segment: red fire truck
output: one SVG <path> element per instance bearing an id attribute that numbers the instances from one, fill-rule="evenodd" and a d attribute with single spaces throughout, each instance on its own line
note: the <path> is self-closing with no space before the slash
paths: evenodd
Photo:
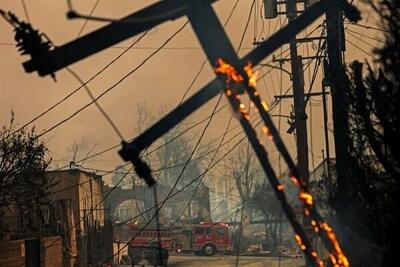
<path id="1" fill-rule="evenodd" d="M 227 253 L 231 248 L 231 240 L 228 229 L 228 224 L 216 222 L 212 223 L 202 223 L 169 228 L 162 227 L 160 230 L 161 244 L 163 248 L 174 251 L 181 252 L 193 252 L 197 255 L 202 255 L 211 256 L 215 253 Z M 139 233 L 142 228 L 141 225 L 132 224 L 128 226 L 129 237 L 136 236 L 130 244 L 130 246 L 154 246 L 158 245 L 157 236 L 157 231 L 154 227 L 148 228 Z"/>

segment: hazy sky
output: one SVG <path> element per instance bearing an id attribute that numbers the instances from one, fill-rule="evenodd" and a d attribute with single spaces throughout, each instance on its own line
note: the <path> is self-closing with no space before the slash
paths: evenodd
<path id="1" fill-rule="evenodd" d="M 161 106 L 172 107 L 176 106 L 205 58 L 189 25 L 161 51 L 136 72 L 98 101 L 110 115 L 126 139 L 134 138 L 137 121 L 136 109 L 139 103 L 147 103 L 155 115 Z M 26 74 L 20 64 L 29 58 L 19 55 L 14 45 L 12 27 L 0 18 L 0 121 L 2 126 L 8 122 L 11 109 L 16 113 L 16 122 L 21 125 L 30 120 L 79 86 L 78 82 L 64 70 L 57 72 L 57 83 L 49 77 L 41 78 L 36 73 Z M 89 148 L 95 145 L 94 152 L 116 145 L 121 141 L 96 108 L 91 106 L 69 121 L 44 136 L 56 164 L 61 159 L 69 161 L 72 154 L 65 149 L 73 143 L 87 142 Z M 88 85 L 94 94 L 98 95 L 135 67 L 184 23 L 185 18 L 160 25 L 152 31 L 131 50 Z M 60 45 L 75 38 L 85 21 L 81 20 L 68 21 L 65 15 L 67 8 L 66 1 L 58 0 L 25 0 L 30 20 L 34 27 L 47 34 L 55 44 Z M 71 66 L 85 81 L 115 57 L 137 38 L 132 38 L 126 41 L 83 60 Z M 310 154 L 310 169 L 321 161 L 321 151 L 324 147 L 322 119 L 321 98 L 312 98 L 308 125 L 312 122 L 309 137 L 313 145 Z M 40 132 L 59 122 L 90 101 L 86 92 L 82 90 L 36 122 L 36 129 Z M 268 21 L 260 18 L 261 0 L 257 0 L 257 15 L 252 15 L 240 55 L 248 52 L 254 38 L 267 37 L 285 23 L 285 19 Z M 348 40 L 361 48 L 364 52 L 348 43 L 347 62 L 355 59 L 364 60 L 373 45 L 380 44 L 359 34 L 375 37 L 379 33 L 355 26 L 346 24 L 347 28 L 357 36 L 347 35 Z M 95 11 L 95 15 L 113 18 L 119 18 L 128 14 L 155 1 L 124 0 L 120 1 L 101 0 Z M 271 71 L 259 84 L 259 89 L 265 99 L 269 102 L 273 101 L 273 95 L 279 94 L 281 85 L 284 93 L 291 83 L 284 72 L 280 83 L 280 72 L 269 67 L 261 68 L 260 74 Z M 226 29 L 234 46 L 238 44 L 245 26 L 252 0 L 241 0 Z M 205 136 L 205 143 L 224 132 L 230 113 L 228 108 L 215 117 Z M 105 154 L 97 161 L 87 162 L 86 167 L 110 170 L 122 162 L 117 153 L 117 149 Z M 19 18 L 25 18 L 21 0 L 0 0 L 0 8 L 7 11 L 11 9 Z M 231 0 L 222 0 L 214 5 L 221 20 L 225 21 L 235 1 Z M 214 77 L 211 67 L 207 64 L 190 92 L 194 92 Z M 215 103 L 215 99 L 190 118 L 189 125 L 209 115 Z M 75 9 L 84 14 L 89 13 L 96 1 L 92 0 L 73 1 Z M 290 150 L 294 156 L 294 136 L 286 134 L 287 124 L 284 117 L 282 123 L 282 134 Z M 317 42 L 299 47 L 299 54 L 305 56 L 314 54 L 317 47 Z M 373 25 L 373 12 L 366 8 L 362 24 Z M 89 21 L 83 32 L 87 33 L 105 24 Z M 291 100 L 284 100 L 281 111 L 282 115 L 289 116 Z M 305 73 L 306 92 L 309 87 L 313 64 Z M 321 91 L 320 74 L 312 91 Z M 276 159 L 276 151 L 269 144 L 271 158 Z M 319 21 L 304 32 L 310 32 L 322 21 Z M 277 106 L 271 113 L 276 116 L 280 110 Z M 317 36 L 322 32 L 318 28 L 313 35 Z M 204 124 L 196 128 L 198 133 L 202 130 Z M 362 1 L 355 1 L 360 8 Z M 275 54 L 280 57 L 278 49 Z M 276 123 L 279 117 L 274 117 Z M 285 68 L 291 67 L 286 63 Z"/>

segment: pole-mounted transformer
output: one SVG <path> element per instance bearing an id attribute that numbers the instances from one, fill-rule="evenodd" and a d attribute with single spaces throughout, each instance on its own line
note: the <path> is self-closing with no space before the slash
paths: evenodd
<path id="1" fill-rule="evenodd" d="M 264 18 L 267 19 L 272 19 L 277 17 L 278 15 L 277 4 L 277 0 L 263 0 L 264 10 Z"/>

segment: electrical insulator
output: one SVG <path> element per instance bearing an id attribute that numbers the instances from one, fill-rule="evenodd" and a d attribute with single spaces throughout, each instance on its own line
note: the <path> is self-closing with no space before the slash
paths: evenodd
<path id="1" fill-rule="evenodd" d="M 0 9 L 0 15 L 8 22 L 14 27 L 16 45 L 21 55 L 30 55 L 33 61 L 34 61 L 42 55 L 49 52 L 54 47 L 52 43 L 49 39 L 44 33 L 40 33 L 39 31 L 34 29 L 29 23 L 19 20 L 17 16 L 10 12 L 6 12 Z M 54 73 L 50 75 L 55 79 Z"/>
<path id="2" fill-rule="evenodd" d="M 264 10 L 264 18 L 267 19 L 271 19 L 276 18 L 278 14 L 277 9 L 277 0 L 263 0 Z"/>

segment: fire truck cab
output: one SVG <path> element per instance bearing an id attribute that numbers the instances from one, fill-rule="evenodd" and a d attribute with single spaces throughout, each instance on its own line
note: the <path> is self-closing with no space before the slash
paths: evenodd
<path id="1" fill-rule="evenodd" d="M 183 231 L 182 250 L 189 250 L 193 251 L 197 255 L 201 255 L 212 256 L 215 252 L 226 253 L 231 247 L 231 241 L 228 230 L 228 225 L 224 223 L 202 223 L 198 224 L 191 225 L 190 229 L 186 229 Z"/>

